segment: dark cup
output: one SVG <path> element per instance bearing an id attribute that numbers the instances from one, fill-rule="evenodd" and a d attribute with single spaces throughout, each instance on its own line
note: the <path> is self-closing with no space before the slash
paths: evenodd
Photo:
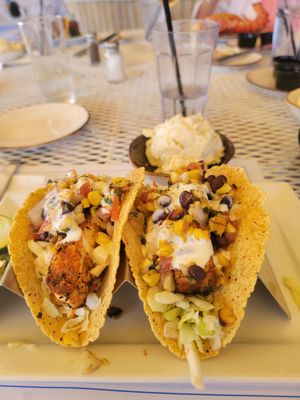
<path id="1" fill-rule="evenodd" d="M 257 39 L 257 35 L 252 33 L 242 33 L 238 35 L 238 46 L 241 48 L 254 48 Z"/>
<path id="2" fill-rule="evenodd" d="M 261 45 L 262 47 L 267 46 L 272 44 L 272 40 L 273 34 L 272 32 L 267 32 L 260 34 L 261 41 Z"/>
<path id="3" fill-rule="evenodd" d="M 276 82 L 276 88 L 280 90 L 288 91 L 293 90 L 300 87 L 300 60 L 298 60 L 292 56 L 280 56 L 273 58 L 274 74 Z"/>

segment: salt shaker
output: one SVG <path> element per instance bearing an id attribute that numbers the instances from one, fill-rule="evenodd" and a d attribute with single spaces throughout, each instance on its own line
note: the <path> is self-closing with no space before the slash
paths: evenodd
<path id="1" fill-rule="evenodd" d="M 109 82 L 114 83 L 119 83 L 125 80 L 124 66 L 122 56 L 119 50 L 119 44 L 116 40 L 112 42 L 104 42 L 104 55 L 105 61 L 106 77 Z"/>
<path id="2" fill-rule="evenodd" d="M 96 38 L 96 34 L 94 33 L 88 33 L 87 35 L 86 33 L 86 38 L 88 46 L 88 51 L 90 59 L 90 61 L 92 65 L 96 65 L 100 63 L 100 58 L 98 44 Z"/>

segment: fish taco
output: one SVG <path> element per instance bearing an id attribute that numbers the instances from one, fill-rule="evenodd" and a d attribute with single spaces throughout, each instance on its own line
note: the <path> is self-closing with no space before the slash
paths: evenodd
<path id="1" fill-rule="evenodd" d="M 131 213 L 123 231 L 123 239 L 131 268 L 152 329 L 158 340 L 178 357 L 188 359 L 192 374 L 192 380 L 195 385 L 201 386 L 193 374 L 197 360 L 213 357 L 232 340 L 242 320 L 247 300 L 253 290 L 264 256 L 264 251 L 268 233 L 269 216 L 265 208 L 265 197 L 261 190 L 250 184 L 245 174 L 241 169 L 223 165 L 205 171 L 201 163 L 191 163 L 188 167 L 172 175 L 172 184 L 167 187 L 147 186 L 142 188 L 135 201 L 135 207 Z"/>
<path id="2" fill-rule="evenodd" d="M 106 312 L 110 304 L 118 267 L 122 231 L 144 177 L 143 168 L 134 171 L 125 178 L 100 176 L 89 174 L 78 175 L 75 171 L 71 171 L 62 179 L 37 190 L 29 195 L 23 206 L 16 213 L 9 237 L 9 252 L 16 277 L 28 305 L 35 320 L 45 334 L 53 341 L 61 345 L 77 347 L 86 345 L 98 338 L 100 329 L 104 324 Z"/>

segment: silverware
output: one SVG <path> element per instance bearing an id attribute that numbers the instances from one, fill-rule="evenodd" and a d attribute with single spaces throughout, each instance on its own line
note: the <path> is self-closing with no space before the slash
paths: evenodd
<path id="1" fill-rule="evenodd" d="M 109 40 L 114 38 L 114 37 L 119 35 L 119 34 L 115 32 L 107 36 L 102 39 L 101 39 L 97 42 L 99 45 L 105 43 L 103 42 L 109 41 Z M 81 57 L 87 54 L 88 48 L 89 47 L 87 47 L 83 49 L 74 54 L 75 57 Z"/>
<path id="2" fill-rule="evenodd" d="M 245 51 L 241 51 L 243 52 L 236 53 L 229 55 L 219 57 L 214 60 L 215 62 L 219 63 L 232 59 L 240 57 L 253 52 L 253 50 L 247 50 Z"/>
<path id="3" fill-rule="evenodd" d="M 260 272 L 258 276 L 261 281 L 266 288 L 280 307 L 282 309 L 289 319 L 292 319 L 291 314 L 280 287 L 276 278 L 273 270 L 267 256 L 265 256 L 264 262 Z"/>
<path id="4" fill-rule="evenodd" d="M 12 164 L 8 164 L 1 169 L 3 170 L 0 170 L 0 200 L 1 200 L 6 191 L 11 180 L 19 164 L 17 163 L 10 163 Z"/>

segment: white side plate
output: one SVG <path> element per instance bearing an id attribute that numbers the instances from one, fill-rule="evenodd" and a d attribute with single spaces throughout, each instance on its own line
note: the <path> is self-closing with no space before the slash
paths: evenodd
<path id="1" fill-rule="evenodd" d="M 292 113 L 299 122 L 300 122 L 300 88 L 298 88 L 288 93 L 287 97 L 286 95 L 286 100 L 290 109 Z"/>
<path id="2" fill-rule="evenodd" d="M 63 138 L 76 132 L 87 123 L 89 116 L 88 111 L 81 106 L 62 103 L 47 103 L 23 108 L 10 111 L 0 116 L 0 148 L 21 148 L 34 147 L 50 143 Z"/>

